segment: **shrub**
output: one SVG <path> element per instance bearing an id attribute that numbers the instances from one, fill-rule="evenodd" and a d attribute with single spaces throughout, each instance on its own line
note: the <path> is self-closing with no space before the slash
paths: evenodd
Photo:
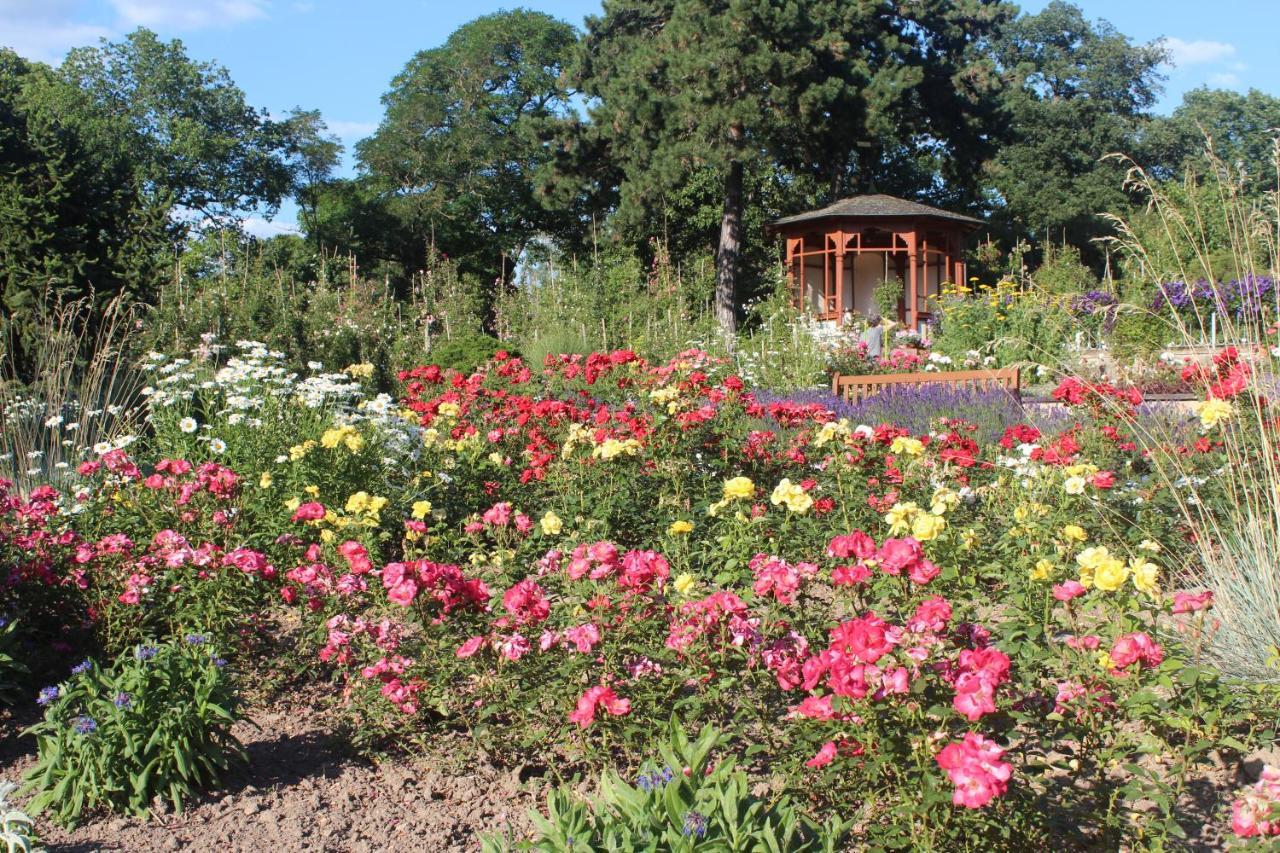
<path id="1" fill-rule="evenodd" d="M 511 348 L 495 338 L 481 334 L 470 334 L 438 342 L 432 348 L 429 354 L 429 361 L 443 368 L 451 368 L 469 374 L 492 358 L 497 352 L 505 350 L 510 352 Z"/>
<path id="2" fill-rule="evenodd" d="M 1169 322 L 1158 315 L 1143 308 L 1122 306 L 1116 315 L 1114 326 L 1110 338 L 1111 349 L 1116 358 L 1122 361 L 1149 358 L 1157 353 L 1170 339 L 1172 332 Z"/>
<path id="3" fill-rule="evenodd" d="M 69 681 L 41 690 L 40 701 L 47 706 L 44 719 L 26 730 L 37 738 L 37 764 L 26 773 L 24 790 L 37 790 L 30 807 L 38 813 L 49 809 L 61 823 L 75 826 L 86 812 L 100 807 L 146 816 L 154 798 L 167 799 L 180 812 L 184 801 L 215 784 L 233 762 L 246 760 L 244 750 L 229 729 L 240 719 L 239 701 L 226 665 L 199 634 L 178 642 L 140 646 L 119 658 L 106 670 L 89 659 L 75 668 Z"/>
<path id="4" fill-rule="evenodd" d="M 623 780 L 614 770 L 601 775 L 598 794 L 584 802 L 566 788 L 554 789 L 548 797 L 548 817 L 531 812 L 536 829 L 534 840 L 515 845 L 508 840 L 488 838 L 481 844 L 487 853 L 513 849 L 555 851 L 578 849 L 691 851 L 697 849 L 793 851 L 835 851 L 843 830 L 838 820 L 819 828 L 806 819 L 785 799 L 770 805 L 750 794 L 746 774 L 737 768 L 732 756 L 713 761 L 714 753 L 726 745 L 726 740 L 717 729 L 707 726 L 693 742 L 674 718 L 670 725 L 668 742 L 660 745 L 661 767 L 651 764 L 642 769 L 633 785 Z"/>

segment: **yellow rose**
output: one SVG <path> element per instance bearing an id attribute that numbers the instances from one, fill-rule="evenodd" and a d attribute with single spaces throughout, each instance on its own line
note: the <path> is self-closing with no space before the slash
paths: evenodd
<path id="1" fill-rule="evenodd" d="M 1031 579 L 1037 581 L 1043 581 L 1047 580 L 1051 577 L 1054 567 L 1053 563 L 1046 559 L 1041 558 L 1035 565 L 1030 574 Z"/>
<path id="2" fill-rule="evenodd" d="M 259 488 L 264 489 L 271 488 L 273 481 L 273 476 L 268 472 L 264 472 L 260 475 L 259 484 Z"/>
<path id="3" fill-rule="evenodd" d="M 458 416 L 461 410 L 459 404 L 455 402 L 444 402 L 439 405 L 438 412 L 440 416 L 453 418 Z"/>
<path id="4" fill-rule="evenodd" d="M 344 437 L 343 442 L 349 451 L 354 454 L 359 453 L 365 445 L 365 439 L 357 432 L 352 430 Z"/>
<path id="5" fill-rule="evenodd" d="M 1108 652 L 1102 651 L 1097 654 L 1096 659 L 1098 665 L 1101 669 L 1110 670 L 1115 668 L 1114 662 Z"/>
<path id="6" fill-rule="evenodd" d="M 1206 431 L 1210 430 L 1234 416 L 1235 410 L 1234 405 L 1225 400 L 1217 399 L 1210 399 L 1197 404 L 1196 411 L 1200 418 L 1202 428 Z"/>
<path id="7" fill-rule="evenodd" d="M 813 504 L 812 498 L 797 484 L 792 483 L 788 478 L 783 478 L 775 488 L 770 498 L 770 502 L 774 505 L 785 505 L 790 512 L 805 513 Z"/>
<path id="8" fill-rule="evenodd" d="M 690 533 L 694 530 L 694 526 L 690 521 L 680 519 L 673 522 L 668 529 L 668 533 L 672 535 L 684 535 Z"/>
<path id="9" fill-rule="evenodd" d="M 911 531 L 914 538 L 920 541 L 929 541 L 935 539 L 945 528 L 947 524 L 946 520 L 940 516 L 926 513 L 916 514 L 912 524 Z"/>
<path id="10" fill-rule="evenodd" d="M 411 514 L 412 518 L 420 520 L 424 519 L 432 513 L 433 506 L 430 500 L 418 500 L 413 503 L 411 510 Z"/>
<path id="11" fill-rule="evenodd" d="M 1156 542 L 1149 539 L 1145 539 L 1137 545 L 1139 549 L 1153 553 L 1159 553 L 1161 550 L 1161 546 Z"/>
<path id="12" fill-rule="evenodd" d="M 686 572 L 678 575 L 672 584 L 677 593 L 684 597 L 689 597 L 696 586 L 696 581 L 692 575 Z"/>
<path id="13" fill-rule="evenodd" d="M 884 522 L 890 526 L 890 535 L 898 535 L 907 532 L 910 528 L 912 520 L 919 512 L 919 507 L 913 502 L 895 504 L 883 517 Z"/>
<path id="14" fill-rule="evenodd" d="M 726 481 L 723 486 L 723 497 L 726 502 L 731 500 L 740 499 L 751 499 L 754 495 L 755 491 L 755 487 L 752 481 L 748 478 L 744 476 L 738 476 Z"/>
<path id="15" fill-rule="evenodd" d="M 920 456 L 924 451 L 924 445 L 919 439 L 903 436 L 898 436 L 893 441 L 890 447 L 890 452 L 896 455 L 903 454 L 913 456 Z"/>
<path id="16" fill-rule="evenodd" d="M 562 521 L 558 515 L 552 511 L 547 511 L 540 521 L 541 529 L 544 535 L 551 536 L 560 534 L 562 530 L 563 525 Z"/>
<path id="17" fill-rule="evenodd" d="M 303 490 L 309 495 L 316 498 L 319 494 L 319 487 L 315 485 L 306 485 Z"/>
<path id="18" fill-rule="evenodd" d="M 966 529 L 961 535 L 961 542 L 963 550 L 971 550 L 979 544 L 979 538 L 977 532 L 972 529 Z"/>
<path id="19" fill-rule="evenodd" d="M 1129 569 L 1122 560 L 1111 555 L 1094 568 L 1094 585 L 1099 589 L 1110 592 L 1120 589 L 1128 578 Z"/>
<path id="20" fill-rule="evenodd" d="M 1062 536 L 1066 541 L 1083 542 L 1087 541 L 1087 534 L 1083 528 L 1074 524 L 1070 524 L 1063 527 L 1061 531 Z"/>
<path id="21" fill-rule="evenodd" d="M 1159 574 L 1158 566 L 1140 557 L 1129 560 L 1129 567 L 1134 587 L 1140 591 L 1149 595 L 1155 595 L 1158 591 L 1157 585 Z"/>

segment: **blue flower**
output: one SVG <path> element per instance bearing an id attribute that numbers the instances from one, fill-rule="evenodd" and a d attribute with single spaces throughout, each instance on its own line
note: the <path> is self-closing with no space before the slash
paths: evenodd
<path id="1" fill-rule="evenodd" d="M 72 668 L 71 672 L 76 675 L 84 673 L 88 671 L 92 668 L 92 660 L 86 659 Z"/>
<path id="2" fill-rule="evenodd" d="M 185 642 L 192 645 L 201 645 L 207 642 L 208 640 L 207 636 L 202 634 L 190 634 L 185 637 Z"/>
<path id="3" fill-rule="evenodd" d="M 216 667 L 221 668 L 225 666 L 227 662 L 224 658 L 214 656 L 210 658 Z"/>
<path id="4" fill-rule="evenodd" d="M 73 726 L 75 731 L 81 735 L 87 735 L 92 733 L 97 730 L 97 723 L 93 718 L 87 715 L 81 715 L 75 719 Z"/>
<path id="5" fill-rule="evenodd" d="M 135 652 L 136 659 L 140 661 L 145 661 L 153 658 L 160 652 L 157 646 L 139 646 Z"/>
<path id="6" fill-rule="evenodd" d="M 118 692 L 113 700 L 115 707 L 121 709 L 129 707 L 131 704 L 131 698 L 129 694 L 124 692 Z"/>
<path id="7" fill-rule="evenodd" d="M 37 700 L 38 704 L 42 705 L 46 705 L 58 698 L 60 694 L 59 686 L 50 686 L 42 689 L 39 693 Z"/>
<path id="8" fill-rule="evenodd" d="M 686 836 L 694 836 L 701 837 L 705 835 L 708 827 L 708 821 L 706 817 L 698 812 L 691 810 L 686 814 L 683 826 L 683 834 Z"/>

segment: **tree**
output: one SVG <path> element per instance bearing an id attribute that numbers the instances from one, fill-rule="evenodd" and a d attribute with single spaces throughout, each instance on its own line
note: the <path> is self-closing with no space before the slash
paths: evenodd
<path id="1" fill-rule="evenodd" d="M 1167 53 L 1159 43 L 1136 45 L 1105 21 L 1089 22 L 1078 7 L 1056 0 L 1038 14 L 1019 18 L 1006 28 L 995 48 L 1001 65 L 1017 84 L 1008 90 L 1013 136 L 990 164 L 991 180 L 1003 203 L 1001 211 L 1013 236 L 1066 241 L 1097 262 L 1093 238 L 1109 232 L 1102 213 L 1123 211 L 1131 205 L 1123 189 L 1124 169 L 1119 163 L 1102 159 L 1113 153 L 1132 153 L 1159 91 L 1159 68 Z"/>
<path id="2" fill-rule="evenodd" d="M 518 10 L 483 16 L 457 29 L 441 47 L 420 52 L 406 65 L 382 99 L 387 111 L 377 133 L 356 145 L 360 166 L 388 197 L 418 241 L 446 252 L 476 271 L 506 281 L 514 261 L 533 237 L 563 231 L 567 215 L 542 205 L 533 175 L 551 155 L 538 137 L 540 124 L 563 117 L 570 110 L 570 95 L 559 79 L 577 35 L 571 26 L 542 13 Z"/>
<path id="3" fill-rule="evenodd" d="M 294 174 L 285 158 L 300 126 L 295 117 L 283 122 L 272 121 L 266 112 L 248 106 L 243 92 L 233 83 L 226 69 L 212 63 L 191 61 L 180 41 L 161 42 L 153 32 L 140 28 L 120 42 L 72 50 L 61 67 L 60 76 L 87 96 L 94 111 L 125 119 L 130 130 L 131 157 L 151 189 L 168 194 L 177 211 L 222 222 L 233 221 L 262 207 L 271 216 L 294 188 Z"/>
<path id="4" fill-rule="evenodd" d="M 319 198 L 324 186 L 330 180 L 344 148 L 337 137 L 327 133 L 327 127 L 318 110 L 306 111 L 296 108 L 287 119 L 287 143 L 285 152 L 294 187 L 294 195 L 299 207 L 299 225 L 314 241 L 316 250 L 324 246 L 317 224 Z"/>
<path id="5" fill-rule="evenodd" d="M 720 178 L 721 213 L 717 246 L 716 315 L 726 332 L 734 331 L 748 178 L 779 167 L 827 186 L 829 195 L 869 185 L 887 150 L 982 151 L 995 122 L 998 77 L 980 49 L 983 41 L 1012 8 L 995 0 L 848 3 L 832 0 L 785 4 L 759 0 L 605 0 L 603 16 L 589 19 L 572 80 L 589 98 L 590 123 L 571 126 L 566 145 L 598 155 L 602 148 L 621 177 L 617 192 L 617 220 L 621 228 L 644 218 L 644 211 L 661 207 L 693 176 L 709 169 Z"/>
<path id="6" fill-rule="evenodd" d="M 1276 191 L 1277 185 L 1274 140 L 1280 127 L 1280 99 L 1254 89 L 1245 94 L 1202 87 L 1187 92 L 1171 116 L 1155 120 L 1144 135 L 1142 163 L 1163 179 L 1181 179 L 1186 172 L 1202 174 L 1206 167 L 1204 160 L 1206 145 L 1211 145 L 1214 154 L 1224 162 L 1240 169 L 1251 178 L 1250 189 L 1254 191 Z"/>
<path id="7" fill-rule="evenodd" d="M 26 61 L 10 50 L 0 50 L 0 307 L 17 352 L 13 354 L 21 367 L 29 347 L 35 344 L 31 320 L 41 299 L 70 301 L 92 295 L 101 304 L 121 291 L 143 299 L 166 261 L 168 201 L 163 193 L 147 192 L 133 162 L 127 129 L 117 117 L 96 112 L 86 94 L 62 80 L 49 66 Z"/>

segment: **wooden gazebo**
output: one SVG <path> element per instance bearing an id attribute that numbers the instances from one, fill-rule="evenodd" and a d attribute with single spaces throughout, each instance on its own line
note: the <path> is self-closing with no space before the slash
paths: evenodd
<path id="1" fill-rule="evenodd" d="M 850 310 L 868 316 L 877 313 L 873 292 L 882 281 L 898 281 L 903 285 L 895 319 L 912 330 L 926 321 L 944 282 L 962 284 L 966 281 L 964 251 L 967 236 L 983 224 L 980 220 L 883 194 L 848 197 L 827 207 L 779 219 L 770 226 L 771 232 L 783 238 L 789 279 L 796 306 L 823 321 L 840 321 Z"/>

